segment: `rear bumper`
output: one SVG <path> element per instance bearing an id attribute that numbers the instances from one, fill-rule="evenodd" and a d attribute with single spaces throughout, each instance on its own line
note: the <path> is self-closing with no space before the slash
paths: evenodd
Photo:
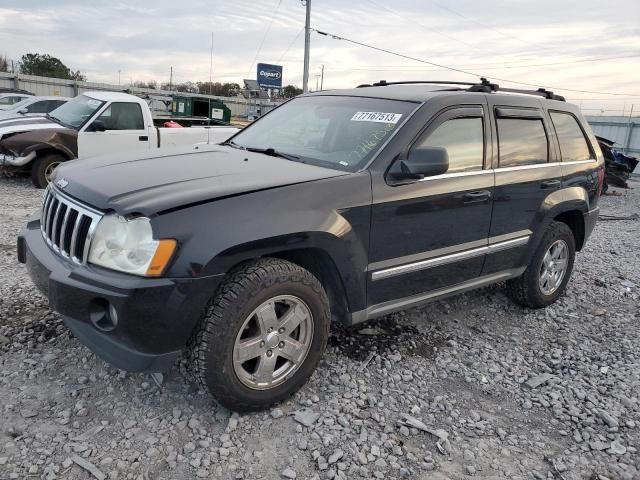
<path id="1" fill-rule="evenodd" d="M 180 355 L 198 322 L 209 299 L 214 293 L 222 276 L 198 278 L 161 278 L 155 279 L 132 276 L 89 265 L 79 266 L 54 253 L 45 242 L 41 234 L 39 216 L 35 215 L 19 235 L 17 245 L 19 262 L 25 263 L 34 284 L 48 297 L 51 308 L 61 315 L 64 322 L 79 340 L 104 360 L 121 369 L 134 372 L 145 371 L 163 371 L 169 369 Z"/>
<path id="2" fill-rule="evenodd" d="M 600 212 L 599 206 L 589 211 L 584 214 L 585 235 L 584 242 L 590 237 L 597 222 L 599 215 L 599 210 Z"/>

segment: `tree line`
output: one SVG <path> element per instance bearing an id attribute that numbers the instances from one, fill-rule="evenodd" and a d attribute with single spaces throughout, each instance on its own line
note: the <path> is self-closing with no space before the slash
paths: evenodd
<path id="1" fill-rule="evenodd" d="M 86 81 L 86 76 L 78 70 L 74 70 L 68 67 L 59 58 L 46 54 L 28 53 L 23 55 L 17 65 L 12 64 L 6 55 L 0 55 L 0 72 L 18 71 L 23 74 L 72 80 L 81 81 Z M 238 95 L 242 88 L 239 84 L 231 82 L 186 82 L 173 84 L 165 83 L 154 81 L 135 81 L 131 82 L 132 87 L 169 90 L 187 93 L 195 93 L 229 97 Z M 291 98 L 302 93 L 301 89 L 293 85 L 287 85 L 282 89 L 281 96 L 285 98 Z"/>

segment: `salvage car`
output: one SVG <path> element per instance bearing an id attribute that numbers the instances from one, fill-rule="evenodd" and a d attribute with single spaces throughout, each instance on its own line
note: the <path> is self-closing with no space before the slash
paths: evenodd
<path id="1" fill-rule="evenodd" d="M 30 96 L 18 102 L 3 110 L 0 110 L 0 120 L 12 118 L 19 118 L 42 115 L 49 113 L 62 105 L 71 99 L 66 97 L 54 96 Z"/>
<path id="2" fill-rule="evenodd" d="M 53 172 L 61 163 L 77 158 L 84 159 L 95 156 L 123 152 L 159 150 L 191 145 L 201 142 L 217 143 L 224 140 L 239 130 L 235 127 L 223 126 L 183 128 L 178 129 L 156 127 L 149 107 L 143 99 L 129 94 L 117 92 L 87 92 L 75 98 L 42 117 L 34 117 L 28 121 L 11 119 L 0 120 L 0 166 L 6 170 L 30 173 L 34 185 L 43 189 L 49 182 Z"/>
<path id="3" fill-rule="evenodd" d="M 0 111 L 8 109 L 13 105 L 21 101 L 30 97 L 31 95 L 27 93 L 13 92 L 6 93 L 0 93 Z"/>
<path id="4" fill-rule="evenodd" d="M 504 282 L 515 301 L 531 309 L 548 306 L 564 293 L 573 269 L 575 252 L 584 246 L 596 223 L 605 164 L 596 140 L 578 108 L 549 91 L 509 91 L 485 80 L 477 84 L 379 84 L 346 90 L 315 92 L 286 102 L 218 146 L 174 155 L 129 153 L 60 165 L 43 197 L 42 208 L 32 216 L 17 239 L 18 258 L 74 335 L 95 353 L 117 367 L 129 371 L 169 370 L 185 351 L 198 380 L 227 408 L 239 411 L 261 409 L 288 398 L 306 382 L 323 356 L 332 320 L 352 325 L 496 282 Z"/>

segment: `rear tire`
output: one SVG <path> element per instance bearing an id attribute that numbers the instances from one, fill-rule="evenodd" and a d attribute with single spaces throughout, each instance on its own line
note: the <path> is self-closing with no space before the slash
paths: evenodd
<path id="1" fill-rule="evenodd" d="M 32 184 L 38 188 L 45 188 L 49 183 L 54 170 L 58 165 L 67 160 L 65 157 L 59 154 L 45 154 L 45 155 L 37 157 L 32 166 L 31 171 Z"/>
<path id="2" fill-rule="evenodd" d="M 252 411 L 264 409 L 288 398 L 300 388 L 312 374 L 324 353 L 329 333 L 330 311 L 327 295 L 316 277 L 298 265 L 274 257 L 249 261 L 229 274 L 208 307 L 190 343 L 189 355 L 196 378 L 224 407 L 234 411 Z"/>
<path id="3" fill-rule="evenodd" d="M 553 221 L 547 228 L 526 270 L 520 277 L 507 281 L 507 288 L 510 295 L 516 302 L 523 306 L 535 309 L 546 307 L 557 300 L 564 292 L 571 275 L 575 256 L 575 241 L 572 230 L 565 224 L 561 222 Z"/>

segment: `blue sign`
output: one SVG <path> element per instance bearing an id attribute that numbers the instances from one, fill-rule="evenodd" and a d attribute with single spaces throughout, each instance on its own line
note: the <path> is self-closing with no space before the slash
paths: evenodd
<path id="1" fill-rule="evenodd" d="M 258 63 L 257 66 L 257 81 L 259 86 L 265 88 L 282 89 L 282 72 L 283 68 L 281 65 L 277 65 Z"/>

